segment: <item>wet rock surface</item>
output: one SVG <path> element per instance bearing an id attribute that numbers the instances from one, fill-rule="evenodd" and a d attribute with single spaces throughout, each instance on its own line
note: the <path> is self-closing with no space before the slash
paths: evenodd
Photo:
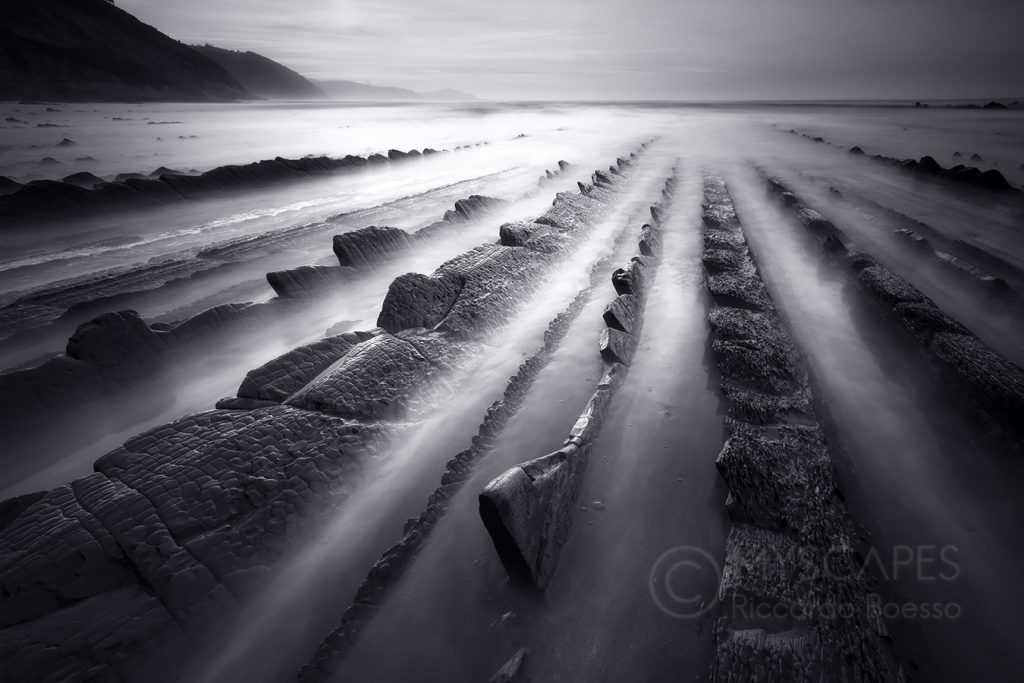
<path id="1" fill-rule="evenodd" d="M 364 628 L 426 543 L 434 526 L 447 510 L 448 503 L 471 474 L 475 462 L 491 451 L 496 440 L 508 422 L 522 406 L 534 381 L 546 365 L 552 352 L 556 349 L 587 302 L 597 278 L 607 274 L 608 268 L 600 262 L 592 270 L 590 286 L 579 292 L 567 308 L 550 322 L 544 336 L 544 345 L 521 364 L 516 375 L 511 377 L 501 399 L 490 406 L 471 447 L 456 454 L 446 465 L 440 484 L 429 498 L 427 506 L 419 516 L 408 520 L 401 540 L 386 551 L 372 568 L 360 586 L 352 603 L 341 616 L 339 625 L 321 643 L 313 659 L 300 670 L 299 678 L 303 681 L 330 681 L 337 665 L 344 659 Z M 512 674 L 522 670 L 525 657 L 517 655 L 509 662 L 515 664 L 506 672 Z M 631 164 L 635 155 L 619 161 L 623 170 Z"/>
<path id="2" fill-rule="evenodd" d="M 852 521 L 836 491 L 829 448 L 810 402 L 811 392 L 805 367 L 764 288 L 723 180 L 713 176 L 705 178 L 705 234 L 721 230 L 731 234 L 705 241 L 706 249 L 713 251 L 731 243 L 734 259 L 714 258 L 705 271 L 714 302 L 709 318 L 713 355 L 729 410 L 726 423 L 731 433 L 715 463 L 730 492 L 727 505 L 733 523 L 725 553 L 725 563 L 719 588 L 712 681 L 768 680 L 803 681 L 836 680 L 897 680 L 894 661 L 866 607 L 868 588 L 852 549 L 857 539 Z M 724 273 L 733 276 L 737 289 L 763 292 L 754 309 L 741 300 L 734 304 L 715 296 L 714 281 Z M 805 212 L 806 224 L 820 226 L 818 217 Z M 731 271 L 722 271 L 725 262 L 734 264 Z"/>
<path id="3" fill-rule="evenodd" d="M 931 360 L 940 384 L 961 398 L 960 403 L 985 422 L 992 431 L 1005 437 L 1017 451 L 1024 445 L 1024 371 L 979 339 L 964 326 L 950 317 L 911 283 L 875 262 L 870 255 L 858 251 L 848 237 L 829 222 L 826 236 L 819 231 L 813 233 L 833 262 L 847 268 L 866 296 L 878 306 L 884 316 L 918 343 Z M 785 203 L 792 208 L 811 210 L 778 179 L 768 179 L 769 190 L 778 195 L 786 194 Z"/>
<path id="4" fill-rule="evenodd" d="M 411 248 L 413 241 L 405 231 L 398 228 L 372 226 L 334 236 L 333 249 L 341 267 L 364 268 L 388 259 L 395 255 Z"/>
<path id="5" fill-rule="evenodd" d="M 214 345 L 260 326 L 285 324 L 289 316 L 301 312 L 301 304 L 338 291 L 340 287 L 364 275 L 382 262 L 414 247 L 419 240 L 435 238 L 437 234 L 408 233 L 396 228 L 371 227 L 334 237 L 334 246 L 339 259 L 353 266 L 307 266 L 268 273 L 266 278 L 279 297 L 260 304 L 223 304 L 174 324 L 148 323 L 131 310 L 104 314 L 82 324 L 68 342 L 66 353 L 33 367 L 19 369 L 0 375 L 0 407 L 5 408 L 5 423 L 20 425 L 13 440 L 28 439 L 49 424 L 51 411 L 79 409 L 117 395 L 197 351 L 201 345 Z M 65 306 L 77 305 L 104 290 L 118 291 L 129 284 L 126 278 L 115 276 L 96 283 L 86 282 L 72 291 L 63 290 L 37 294 L 0 309 L 0 322 L 11 322 L 14 328 L 36 309 L 44 323 L 63 314 Z M 470 220 L 480 220 L 505 202 L 478 194 L 459 200 L 434 226 L 442 225 L 449 233 Z M 198 262 L 216 265 L 220 259 L 236 259 L 248 243 L 244 241 L 235 248 L 231 244 L 205 250 Z M 270 400 L 241 394 L 237 399 L 227 399 L 221 407 L 248 408 L 260 406 L 249 399 Z M 406 320 L 399 328 L 424 326 L 424 322 Z M 139 272 L 139 278 L 158 278 L 159 274 Z M 9 444 L 15 453 L 22 448 Z"/>
<path id="6" fill-rule="evenodd" d="M 359 274 L 357 270 L 351 267 L 315 266 L 306 265 L 293 269 L 269 272 L 266 277 L 268 282 L 276 294 L 281 297 L 304 299 L 311 299 L 333 291 L 337 291 L 341 286 L 357 278 Z"/>
<path id="7" fill-rule="evenodd" d="M 455 202 L 453 210 L 446 211 L 442 219 L 413 232 L 393 227 L 371 226 L 346 233 L 335 235 L 333 239 L 333 250 L 340 266 L 307 265 L 292 269 L 267 273 L 267 280 L 279 297 L 308 299 L 339 291 L 342 285 L 353 281 L 382 264 L 407 253 L 413 252 L 422 242 L 441 238 L 455 234 L 460 226 L 470 221 L 482 219 L 506 203 L 500 199 L 479 195 L 473 195 Z"/>
<path id="8" fill-rule="evenodd" d="M 976 167 L 959 164 L 947 168 L 938 163 L 932 156 L 926 155 L 918 159 L 909 158 L 901 159 L 880 154 L 875 154 L 866 157 L 912 173 L 927 177 L 939 178 L 990 191 L 1020 196 L 1024 191 L 1008 182 L 1004 175 L 997 169 L 982 170 Z M 832 143 L 823 138 L 802 133 L 794 130 L 788 132 L 819 143 L 836 146 Z M 859 146 L 853 146 L 848 152 L 864 157 L 865 153 Z M 982 157 L 973 153 L 969 160 L 979 162 L 983 161 Z M 957 151 L 953 156 L 957 158 L 963 156 Z"/>
<path id="9" fill-rule="evenodd" d="M 638 250 L 650 252 L 634 258 L 628 267 L 614 270 L 611 280 L 619 296 L 610 303 L 605 315 L 606 326 L 597 345 L 604 361 L 604 374 L 562 448 L 508 470 L 490 482 L 480 494 L 480 514 L 503 564 L 513 582 L 529 589 L 544 590 L 556 570 L 561 549 L 571 528 L 576 498 L 584 476 L 591 446 L 607 416 L 615 390 L 620 386 L 635 352 L 642 325 L 642 309 L 650 270 L 656 266 L 661 242 L 658 234 L 662 213 L 660 207 L 652 207 L 654 225 L 644 225 L 639 232 Z M 595 174 L 595 184 L 614 183 L 609 176 Z M 670 196 L 675 187 L 675 179 L 665 183 Z"/>
<path id="10" fill-rule="evenodd" d="M 458 298 L 430 330 L 417 325 L 341 334 L 293 350 L 248 373 L 236 396 L 211 409 L 147 431 L 97 460 L 94 473 L 59 488 L 5 504 L 0 534 L 0 650 L 21 679 L 59 678 L 73 668 L 94 678 L 115 680 L 129 676 L 155 647 L 201 639 L 218 617 L 258 590 L 285 549 L 321 524 L 357 487 L 367 465 L 382 456 L 409 425 L 405 420 L 417 397 L 433 390 L 448 373 L 480 350 L 476 340 L 484 332 L 508 320 L 506 308 L 535 292 L 553 258 L 527 249 L 488 244 L 449 261 L 438 270 L 459 280 Z M 530 384 L 584 302 L 583 297 L 552 322 L 542 350 L 523 363 L 501 400 L 490 407 L 472 448 L 453 457 L 425 513 L 409 527 L 407 535 L 371 573 L 361 595 L 375 596 L 395 570 L 410 559 L 474 459 L 491 446 L 491 438 L 521 405 Z M 149 326 L 132 312 L 112 314 L 81 327 L 56 367 L 122 368 L 127 356 L 140 365 L 193 338 L 218 319 L 259 307 L 244 306 L 208 313 L 175 326 Z M 556 198 L 558 215 L 588 219 L 573 228 L 579 241 L 608 208 Z M 68 637 L 59 642 L 48 635 L 48 626 L 60 623 Z M 485 209 L 486 201 L 461 205 L 464 217 Z M 373 597 L 358 598 L 355 612 L 362 613 Z"/>

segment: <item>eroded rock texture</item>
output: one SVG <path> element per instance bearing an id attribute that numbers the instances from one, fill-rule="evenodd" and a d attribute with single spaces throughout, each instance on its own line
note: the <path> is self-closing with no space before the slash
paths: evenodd
<path id="1" fill-rule="evenodd" d="M 304 299 L 316 298 L 325 292 L 336 291 L 343 285 L 358 276 L 358 271 L 351 267 L 312 265 L 305 265 L 292 269 L 269 272 L 266 276 L 268 282 L 276 294 L 281 297 Z"/>
<path id="2" fill-rule="evenodd" d="M 505 204 L 504 200 L 480 195 L 473 195 L 455 202 L 453 210 L 446 211 L 442 219 L 434 222 L 414 232 L 392 227 L 371 226 L 333 236 L 333 249 L 340 266 L 307 265 L 292 269 L 268 273 L 267 280 L 278 296 L 292 298 L 311 298 L 339 290 L 340 286 L 357 278 L 376 267 L 400 255 L 414 251 L 420 242 L 438 239 L 455 234 L 461 226 L 469 221 L 483 219 L 491 212 Z"/>
<path id="3" fill-rule="evenodd" d="M 545 589 L 556 569 L 560 553 L 571 526 L 574 503 L 585 472 L 590 448 L 608 414 L 613 396 L 632 360 L 642 328 L 642 314 L 649 273 L 656 265 L 661 243 L 659 234 L 662 209 L 652 206 L 653 225 L 644 225 L 640 231 L 638 249 L 643 255 L 635 257 L 626 268 L 618 268 L 612 275 L 612 282 L 619 296 L 608 305 L 604 315 L 607 326 L 599 339 L 599 350 L 605 362 L 604 374 L 562 448 L 552 453 L 525 462 L 503 473 L 489 483 L 480 494 L 480 513 L 498 554 L 511 579 L 520 585 L 539 590 Z M 597 172 L 594 185 L 613 186 L 615 174 L 608 175 Z M 568 222 L 555 213 L 548 222 Z M 670 194 L 674 187 L 674 179 L 665 184 Z"/>
<path id="4" fill-rule="evenodd" d="M 854 554 L 855 531 L 844 505 L 836 493 L 828 445 L 811 406 L 811 392 L 803 360 L 782 325 L 758 273 L 723 181 L 715 176 L 705 179 L 704 262 L 713 303 L 709 318 L 712 335 L 712 351 L 728 406 L 727 424 L 731 433 L 715 463 L 730 492 L 727 503 L 733 524 L 726 547 L 724 569 L 719 591 L 720 613 L 715 626 L 716 647 L 712 678 L 716 681 L 774 680 L 787 681 L 858 680 L 897 680 L 891 655 L 881 639 L 882 627 L 866 610 L 868 590 Z M 807 212 L 803 217 L 808 225 L 817 225 L 818 217 Z M 736 297 L 734 292 L 757 292 L 756 297 Z M 730 282 L 726 291 L 719 284 Z"/>
<path id="5" fill-rule="evenodd" d="M 870 255 L 860 252 L 845 234 L 790 192 L 780 180 L 772 178 L 768 182 L 769 189 L 780 196 L 795 212 L 799 221 L 809 228 L 833 261 L 846 267 L 867 297 L 879 306 L 886 318 L 908 333 L 927 353 L 942 383 L 957 396 L 959 404 L 966 406 L 995 432 L 1006 437 L 1017 450 L 1024 448 L 1024 371 L 982 341 L 961 324 L 948 316 L 911 283 L 874 261 Z M 813 213 L 820 217 L 816 225 L 809 225 L 800 217 Z"/>
<path id="6" fill-rule="evenodd" d="M 213 410 L 190 416 L 137 436 L 96 462 L 96 473 L 51 491 L 27 507 L 0 534 L 0 624 L 0 649 L 15 652 L 6 672 L 21 671 L 21 680 L 40 680 L 57 674 L 62 666 L 81 665 L 82 671 L 68 680 L 117 679 L 128 674 L 140 655 L 179 630 L 198 638 L 209 621 L 257 586 L 288 540 L 304 533 L 325 511 L 341 502 L 354 488 L 363 463 L 375 456 L 380 441 L 394 435 L 394 428 L 381 424 L 365 424 L 277 405 L 252 411 Z M 43 626 L 56 623 L 62 632 L 74 631 L 64 640 L 52 641 Z M 108 651 L 123 640 L 123 653 Z"/>
<path id="7" fill-rule="evenodd" d="M 492 449 L 496 440 L 508 422 L 522 406 L 534 381 L 546 365 L 551 354 L 560 343 L 583 308 L 597 279 L 608 272 L 607 264 L 600 260 L 591 270 L 591 285 L 580 292 L 566 309 L 551 321 L 545 333 L 543 346 L 521 364 L 516 375 L 511 377 L 502 398 L 489 407 L 470 448 L 460 451 L 446 464 L 440 484 L 430 496 L 425 509 L 418 517 L 409 519 L 400 541 L 387 550 L 375 564 L 360 586 L 352 603 L 341 616 L 339 625 L 323 640 L 312 660 L 301 668 L 299 680 L 325 682 L 333 680 L 332 673 L 337 665 L 346 655 L 388 594 L 397 584 L 416 556 L 425 545 L 438 520 L 445 514 L 450 500 L 469 478 L 475 463 Z M 631 164 L 637 154 L 619 161 L 623 170 Z M 515 667 L 522 669 L 522 661 Z"/>
<path id="8" fill-rule="evenodd" d="M 367 466 L 408 427 L 403 419 L 417 398 L 479 348 L 475 340 L 482 332 L 508 320 L 509 312 L 539 286 L 554 257 L 522 247 L 481 246 L 439 268 L 460 283 L 456 296 L 430 330 L 416 323 L 334 336 L 290 351 L 247 374 L 236 396 L 221 402 L 220 408 L 192 415 L 143 433 L 96 461 L 95 473 L 65 486 L 4 505 L 0 536 L 0 648 L 7 673 L 21 680 L 119 680 L 129 677 L 153 648 L 203 639 L 220 615 L 261 587 L 272 566 L 293 542 L 305 536 L 353 492 Z M 453 458 L 426 510 L 369 576 L 353 609 L 361 615 L 401 564 L 409 561 L 473 462 L 523 401 L 527 389 L 581 304 L 553 322 L 543 350 L 523 364 L 500 401 L 490 407 L 473 447 Z M 69 345 L 67 359 L 99 367 L 115 366 L 127 355 L 141 361 L 197 334 L 221 312 L 173 326 L 148 326 L 133 313 L 115 314 L 83 327 Z M 562 216 L 586 217 L 590 222 L 574 224 L 574 239 L 582 239 L 605 210 L 560 197 L 552 206 Z M 467 217 L 476 209 L 463 205 Z"/>
<path id="9" fill-rule="evenodd" d="M 443 332 L 455 338 L 470 338 L 506 322 L 518 309 L 517 303 L 525 293 L 535 289 L 560 252 L 569 249 L 585 237 L 589 230 L 608 210 L 608 204 L 574 193 L 558 193 L 550 210 L 532 222 L 505 224 L 500 229 L 501 244 L 485 244 L 443 263 L 430 277 L 414 272 L 398 277 L 390 287 L 378 319 L 378 326 L 392 332 L 411 327 L 422 327 Z M 558 242 L 554 247 L 538 238 L 558 235 Z"/>

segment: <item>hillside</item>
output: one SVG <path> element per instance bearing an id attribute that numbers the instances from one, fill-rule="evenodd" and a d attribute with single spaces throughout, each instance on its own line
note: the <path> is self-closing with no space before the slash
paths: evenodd
<path id="1" fill-rule="evenodd" d="M 345 80 L 316 81 L 316 83 L 331 99 L 344 100 L 418 100 L 423 98 L 420 94 L 412 90 L 396 87 L 372 85 Z"/>
<path id="2" fill-rule="evenodd" d="M 251 96 L 241 84 L 216 62 L 171 38 L 104 0 L 3 0 L 0 4 L 0 99 L 94 100 L 99 101 L 140 100 L 173 100 L 192 101 L 243 99 Z"/>
<path id="3" fill-rule="evenodd" d="M 326 94 L 328 98 L 338 100 L 397 100 L 401 101 L 418 100 L 476 100 L 475 95 L 452 89 L 447 89 L 429 92 L 418 92 L 410 89 L 388 86 L 380 86 L 345 80 L 330 80 L 326 81 L 314 81 Z"/>
<path id="4" fill-rule="evenodd" d="M 298 73 L 262 55 L 250 51 L 246 52 L 223 49 L 208 44 L 200 46 L 191 46 L 194 50 L 216 62 L 226 70 L 247 90 L 255 96 L 270 99 L 325 99 L 326 93 Z"/>

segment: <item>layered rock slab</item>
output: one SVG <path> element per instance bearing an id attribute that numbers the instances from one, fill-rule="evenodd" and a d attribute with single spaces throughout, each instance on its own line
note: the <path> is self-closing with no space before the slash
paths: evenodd
<path id="1" fill-rule="evenodd" d="M 928 355 L 941 381 L 977 416 L 994 432 L 1005 437 L 1016 450 L 1024 449 L 1024 370 L 987 345 L 960 323 L 950 317 L 910 282 L 876 262 L 871 256 L 860 251 L 840 229 L 809 207 L 777 178 L 767 178 L 769 191 L 780 197 L 812 234 L 832 261 L 847 268 L 861 289 L 882 311 L 885 317 L 907 333 Z M 812 214 L 820 217 L 812 227 L 799 217 Z"/>
<path id="2" fill-rule="evenodd" d="M 479 496 L 480 515 L 511 581 L 529 589 L 544 590 L 555 573 L 561 551 L 570 530 L 575 499 L 582 483 L 591 446 L 608 414 L 614 393 L 622 381 L 635 352 L 642 327 L 642 311 L 650 269 L 655 266 L 661 243 L 658 233 L 662 213 L 659 207 L 652 207 L 655 225 L 643 225 L 637 249 L 647 254 L 635 257 L 628 266 L 612 272 L 612 282 L 618 297 L 609 304 L 603 316 L 607 326 L 602 332 L 598 346 L 605 363 L 604 374 L 562 448 L 509 469 L 487 484 Z M 613 176 L 595 174 L 595 181 L 608 186 L 614 185 Z M 665 188 L 674 190 L 674 182 L 668 181 Z"/>
<path id="3" fill-rule="evenodd" d="M 733 524 L 725 551 L 725 564 L 718 593 L 719 613 L 715 627 L 714 681 L 765 680 L 897 680 L 893 660 L 879 635 L 882 628 L 867 611 L 867 587 L 852 549 L 856 538 L 850 517 L 836 492 L 828 446 L 812 407 L 809 381 L 802 358 L 786 332 L 759 275 L 723 180 L 717 177 L 705 178 L 705 269 L 714 304 L 709 315 L 713 354 L 729 409 L 727 424 L 731 433 L 715 463 L 730 491 L 727 504 Z M 715 282 L 727 275 L 738 290 L 760 292 L 756 301 L 715 295 Z M 817 217 L 805 213 L 806 223 L 820 228 Z"/>

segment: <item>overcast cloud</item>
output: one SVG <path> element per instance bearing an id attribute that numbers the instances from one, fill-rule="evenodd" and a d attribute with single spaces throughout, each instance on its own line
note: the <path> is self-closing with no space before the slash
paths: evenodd
<path id="1" fill-rule="evenodd" d="M 120 6 L 180 41 L 260 52 L 314 79 L 338 78 L 421 89 L 458 87 L 490 99 L 834 99 L 883 98 L 910 99 L 1024 97 L 1024 0 L 1009 0 L 603 0 L 373 0 L 365 2 L 346 0 L 117 0 Z"/>

